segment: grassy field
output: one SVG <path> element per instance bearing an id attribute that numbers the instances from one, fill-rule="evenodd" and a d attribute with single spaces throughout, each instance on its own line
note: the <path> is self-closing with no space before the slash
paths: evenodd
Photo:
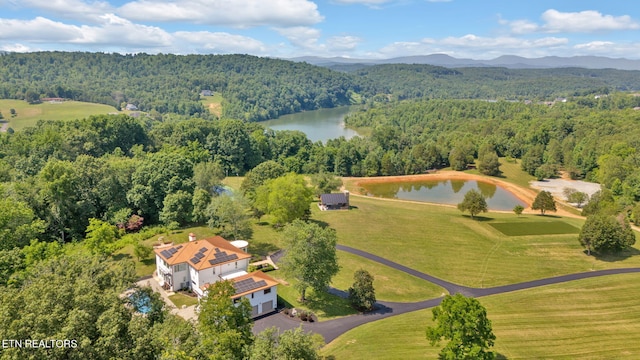
<path id="1" fill-rule="evenodd" d="M 20 100 L 0 100 L 0 111 L 3 115 L 5 120 L 9 121 L 9 126 L 15 130 L 20 130 L 26 127 L 34 126 L 40 120 L 71 120 L 85 118 L 91 115 L 115 113 L 118 112 L 114 107 L 107 105 L 74 101 L 66 101 L 62 103 L 45 103 L 31 105 L 24 101 Z M 17 115 L 11 118 L 10 109 L 15 109 Z"/>
<path id="2" fill-rule="evenodd" d="M 513 222 L 509 223 L 499 223 L 501 222 L 487 223 L 491 226 L 502 233 L 507 236 L 519 236 L 542 235 L 569 234 L 578 234 L 581 230 L 574 226 L 561 221 L 556 220 L 554 221 L 542 221 L 517 223 Z"/>
<path id="3" fill-rule="evenodd" d="M 212 96 L 201 97 L 201 103 L 214 115 L 220 118 L 222 113 L 222 103 L 223 99 L 222 95 L 218 92 L 214 92 L 214 95 Z"/>
<path id="4" fill-rule="evenodd" d="M 351 203 L 355 208 L 347 212 L 321 212 L 312 205 L 312 219 L 325 223 L 337 231 L 339 243 L 367 251 L 420 271 L 463 285 L 475 287 L 488 287 L 519 282 L 564 274 L 616 267 L 640 266 L 640 257 L 631 255 L 639 254 L 638 245 L 631 250 L 617 257 L 601 258 L 589 257 L 584 254 L 575 234 L 562 234 L 539 236 L 506 236 L 489 225 L 491 222 L 520 224 L 537 223 L 541 221 L 562 222 L 580 229 L 584 220 L 551 216 L 525 215 L 521 216 L 505 213 L 486 213 L 474 220 L 450 207 L 351 196 Z"/>
<path id="5" fill-rule="evenodd" d="M 440 296 L 447 291 L 440 287 L 420 279 L 386 266 L 346 252 L 338 251 L 339 262 L 341 269 L 338 275 L 333 278 L 332 286 L 338 289 L 347 291 L 352 285 L 354 281 L 353 276 L 354 272 L 359 269 L 364 269 L 374 276 L 374 288 L 376 292 L 376 297 L 378 300 L 398 302 L 411 302 L 424 300 Z"/>
<path id="6" fill-rule="evenodd" d="M 494 349 L 503 359 L 640 359 L 640 304 L 637 300 L 640 296 L 637 273 L 582 280 L 478 299 L 486 308 L 497 338 Z M 344 334 L 323 349 L 323 355 L 332 355 L 339 359 L 398 359 L 437 358 L 437 354 L 444 343 L 432 348 L 424 335 L 426 327 L 432 324 L 431 310 L 422 310 L 363 325 Z"/>

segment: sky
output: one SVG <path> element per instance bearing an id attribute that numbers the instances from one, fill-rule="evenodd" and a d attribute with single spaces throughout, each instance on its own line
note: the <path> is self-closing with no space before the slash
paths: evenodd
<path id="1" fill-rule="evenodd" d="M 491 59 L 504 55 L 515 55 L 527 57 L 595 55 L 617 58 L 640 59 L 640 8 L 634 0 L 530 0 L 526 1 L 502 0 L 0 0 L 0 50 L 21 52 L 44 51 L 76 51 L 129 53 L 220 54 L 238 53 L 269 57 L 289 58 L 301 56 L 342 57 L 365 59 L 385 59 L 404 56 L 444 54 L 459 58 Z"/>

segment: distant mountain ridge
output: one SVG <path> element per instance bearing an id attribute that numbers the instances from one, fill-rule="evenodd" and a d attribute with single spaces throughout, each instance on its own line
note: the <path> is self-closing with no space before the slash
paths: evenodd
<path id="1" fill-rule="evenodd" d="M 313 65 L 328 67 L 337 65 L 352 64 L 377 65 L 382 64 L 426 64 L 453 68 L 460 67 L 503 67 L 513 69 L 536 69 L 576 67 L 580 68 L 597 69 L 640 70 L 640 60 L 633 60 L 622 58 L 612 58 L 597 56 L 579 56 L 567 57 L 549 56 L 537 58 L 528 58 L 511 55 L 506 55 L 490 60 L 478 60 L 462 58 L 455 58 L 445 54 L 433 54 L 429 55 L 400 57 L 388 59 L 359 59 L 340 57 L 327 58 L 311 56 L 292 58 L 288 60 L 299 62 L 306 62 Z"/>

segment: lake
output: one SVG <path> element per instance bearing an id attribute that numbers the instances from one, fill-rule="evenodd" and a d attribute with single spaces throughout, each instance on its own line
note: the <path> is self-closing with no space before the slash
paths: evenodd
<path id="1" fill-rule="evenodd" d="M 276 119 L 259 122 L 263 125 L 274 130 L 298 130 L 304 132 L 312 142 L 320 141 L 325 142 L 330 139 L 334 139 L 343 136 L 347 139 L 360 135 L 355 130 L 349 129 L 344 127 L 344 117 L 355 108 L 351 106 L 345 106 L 329 109 L 321 109 L 317 110 L 285 115 Z"/>
<path id="2" fill-rule="evenodd" d="M 497 185 L 473 180 L 444 180 L 436 181 L 433 180 L 429 181 L 411 181 L 380 183 L 360 183 L 361 186 L 369 196 L 436 203 L 456 205 L 463 201 L 464 196 L 469 190 L 474 189 L 480 192 L 486 199 L 488 208 L 492 210 L 512 210 L 516 205 L 520 205 L 526 208 L 526 204 L 511 193 Z"/>

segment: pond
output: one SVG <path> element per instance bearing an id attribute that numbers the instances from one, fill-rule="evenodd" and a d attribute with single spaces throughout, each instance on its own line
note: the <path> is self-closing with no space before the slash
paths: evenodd
<path id="1" fill-rule="evenodd" d="M 343 136 L 347 139 L 360 135 L 356 131 L 345 127 L 344 124 L 344 117 L 355 108 L 351 106 L 344 106 L 330 109 L 321 109 L 317 110 L 285 115 L 275 119 L 261 122 L 261 124 L 274 130 L 299 130 L 306 134 L 309 139 L 313 142 L 320 141 L 325 142 L 330 139 L 334 139 Z"/>
<path id="2" fill-rule="evenodd" d="M 494 184 L 472 180 L 431 180 L 429 181 L 412 181 L 377 183 L 373 182 L 369 183 L 363 182 L 360 185 L 369 196 L 436 203 L 455 205 L 463 201 L 464 196 L 469 190 L 474 189 L 480 192 L 486 199 L 488 208 L 492 210 L 503 210 L 505 211 L 512 210 L 517 204 L 527 208 L 527 205 L 510 192 Z"/>

